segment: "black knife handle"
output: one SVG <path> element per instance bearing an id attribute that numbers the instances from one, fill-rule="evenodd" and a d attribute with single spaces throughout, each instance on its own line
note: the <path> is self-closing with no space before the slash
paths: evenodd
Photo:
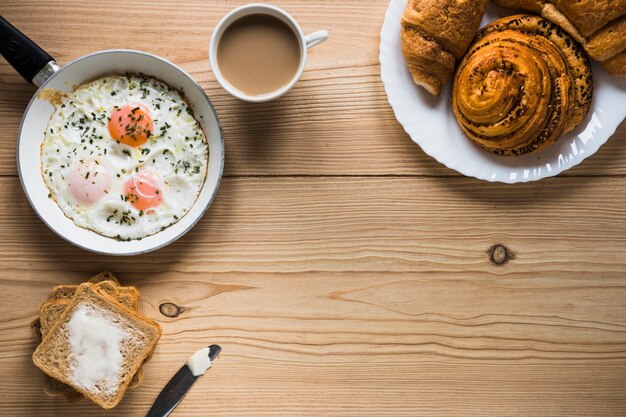
<path id="1" fill-rule="evenodd" d="M 0 53 L 7 61 L 27 82 L 32 83 L 33 79 L 37 73 L 43 69 L 49 61 L 55 61 L 52 57 L 34 42 L 0 15 Z"/>
<path id="2" fill-rule="evenodd" d="M 199 375 L 194 375 L 188 365 L 184 364 L 178 371 L 168 382 L 155 400 L 146 417 L 167 417 L 181 401 L 199 377 Z M 217 358 L 221 351 L 220 345 L 210 345 L 208 356 L 212 363 Z"/>
<path id="3" fill-rule="evenodd" d="M 184 397 L 198 377 L 194 376 L 187 365 L 183 365 L 175 375 L 170 380 L 156 398 L 151 408 L 145 417 L 167 417 Z"/>

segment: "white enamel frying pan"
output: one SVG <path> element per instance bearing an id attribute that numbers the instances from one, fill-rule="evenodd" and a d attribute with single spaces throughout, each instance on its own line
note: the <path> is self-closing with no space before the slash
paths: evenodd
<path id="1" fill-rule="evenodd" d="M 92 252 L 113 255 L 130 255 L 148 252 L 165 246 L 182 236 L 196 224 L 210 205 L 218 189 L 222 174 L 224 159 L 224 146 L 222 133 L 217 114 L 204 90 L 184 70 L 163 58 L 143 52 L 128 50 L 108 50 L 93 53 L 74 60 L 62 68 L 42 49 L 0 16 L 0 54 L 27 80 L 40 88 L 26 108 L 18 134 L 17 161 L 20 179 L 26 195 L 32 207 L 45 224 L 61 237 L 77 246 Z M 198 198 L 188 213 L 173 225 L 151 236 L 142 239 L 125 242 L 106 237 L 75 225 L 48 196 L 49 192 L 41 175 L 40 162 L 40 146 L 44 138 L 44 133 L 54 108 L 48 101 L 36 98 L 43 88 L 65 91 L 70 91 L 76 86 L 103 76 L 123 73 L 140 73 L 160 79 L 175 89 L 182 89 L 208 139 L 209 145 L 208 174 Z"/>

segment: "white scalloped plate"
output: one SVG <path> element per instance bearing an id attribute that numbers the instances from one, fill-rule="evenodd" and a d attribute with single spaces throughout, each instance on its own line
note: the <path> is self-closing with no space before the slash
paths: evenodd
<path id="1" fill-rule="evenodd" d="M 594 96 L 590 113 L 583 123 L 574 131 L 562 136 L 559 141 L 542 152 L 516 157 L 505 157 L 492 154 L 473 144 L 462 132 L 458 126 L 450 106 L 450 82 L 437 99 L 413 83 L 401 52 L 400 20 L 407 0 L 391 0 L 381 32 L 380 54 L 381 76 L 389 102 L 398 120 L 412 139 L 428 154 L 444 165 L 464 175 L 492 182 L 512 183 L 534 181 L 556 175 L 578 164 L 596 152 L 614 132 L 626 115 L 626 78 L 610 77 L 599 64 L 593 62 Z M 481 25 L 516 12 L 506 9 L 489 5 Z"/>

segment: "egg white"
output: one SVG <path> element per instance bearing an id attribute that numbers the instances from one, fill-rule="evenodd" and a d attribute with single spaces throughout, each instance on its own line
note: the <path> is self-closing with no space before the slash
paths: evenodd
<path id="1" fill-rule="evenodd" d="M 79 226 L 103 235 L 121 240 L 139 239 L 157 233 L 181 219 L 193 205 L 202 188 L 208 169 L 208 140 L 181 94 L 154 78 L 137 75 L 105 77 L 79 86 L 74 92 L 66 94 L 49 120 L 41 148 L 41 167 L 44 180 L 53 198 L 67 217 Z M 108 129 L 109 118 L 116 106 L 122 107 L 128 104 L 145 106 L 152 116 L 153 132 L 148 141 L 139 147 L 132 147 L 113 140 Z M 76 201 L 68 187 L 67 178 L 76 165 L 87 159 L 96 159 L 110 174 L 111 184 L 107 194 L 95 203 L 86 205 Z M 134 172 L 157 172 L 160 178 L 161 205 L 145 212 L 136 209 L 124 195 L 124 185 Z"/>

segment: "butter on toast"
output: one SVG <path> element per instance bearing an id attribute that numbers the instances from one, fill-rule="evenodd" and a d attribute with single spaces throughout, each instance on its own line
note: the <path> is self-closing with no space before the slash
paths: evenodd
<path id="1" fill-rule="evenodd" d="M 33 362 L 45 373 L 61 382 L 69 385 L 85 396 L 106 409 L 113 408 L 121 400 L 133 377 L 153 349 L 161 335 L 161 327 L 154 321 L 146 318 L 128 308 L 121 305 L 111 296 L 100 293 L 92 283 L 84 283 L 79 286 L 74 296 L 62 315 L 51 328 L 33 355 Z M 92 362 L 94 357 L 106 357 L 111 360 Z M 88 367 L 100 366 L 94 371 Z M 106 355 L 102 356 L 103 343 Z"/>
<path id="2" fill-rule="evenodd" d="M 40 308 L 40 319 L 37 320 L 37 328 L 32 329 L 39 344 L 52 326 L 62 314 L 69 303 L 79 285 L 61 285 L 54 288 L 48 298 L 55 301 L 50 301 L 44 302 Z M 101 292 L 112 295 L 117 293 L 116 300 L 120 303 L 136 311 L 138 310 L 139 292 L 136 287 L 131 286 L 127 287 L 120 286 L 118 279 L 110 272 L 102 272 L 91 278 L 88 282 L 94 283 L 97 289 Z M 65 396 L 70 403 L 75 403 L 82 399 L 82 395 L 71 387 L 58 381 L 45 374 L 44 383 L 44 392 L 49 396 L 53 397 L 62 395 Z M 139 386 L 143 378 L 143 371 L 141 367 L 134 376 L 129 387 L 132 388 Z"/>

